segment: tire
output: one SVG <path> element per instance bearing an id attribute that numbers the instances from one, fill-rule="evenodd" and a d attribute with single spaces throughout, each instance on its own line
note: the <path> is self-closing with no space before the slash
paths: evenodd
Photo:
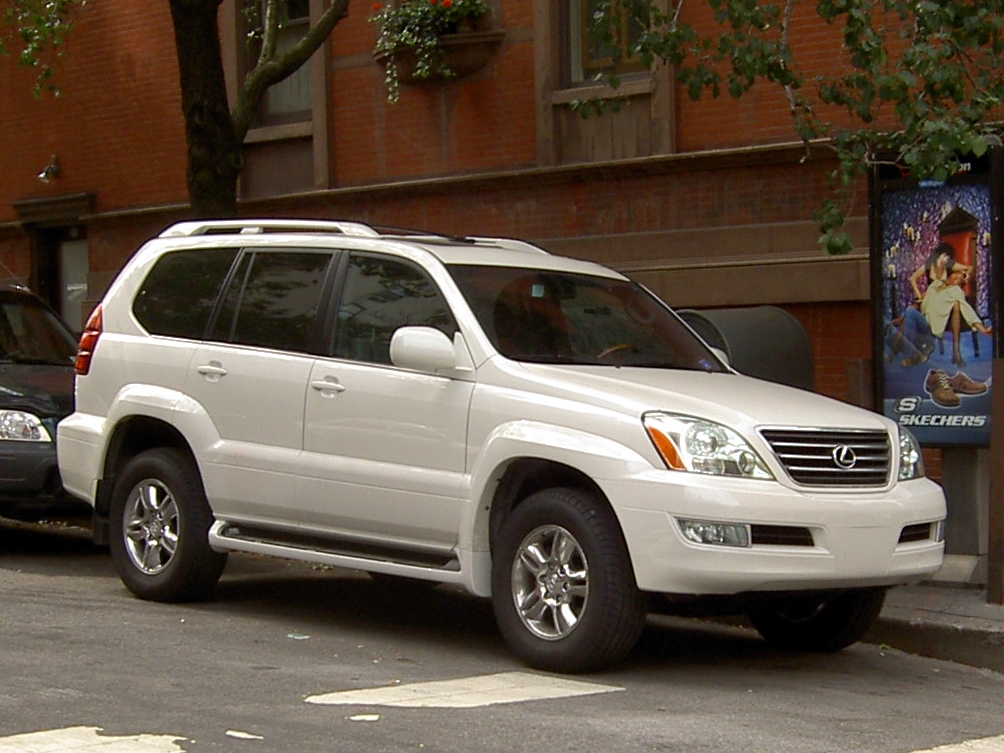
<path id="1" fill-rule="evenodd" d="M 189 456 L 174 448 L 158 448 L 141 453 L 128 462 L 114 485 L 110 510 L 110 551 L 117 573 L 132 593 L 143 599 L 164 602 L 178 602 L 205 599 L 211 594 L 224 568 L 227 556 L 212 550 L 208 542 L 208 532 L 213 520 L 197 469 Z"/>
<path id="2" fill-rule="evenodd" d="M 779 607 L 753 611 L 748 614 L 749 620 L 767 642 L 778 648 L 808 652 L 834 652 L 858 642 L 868 631 L 880 614 L 885 598 L 886 588 L 852 590 L 820 598 L 804 598 Z"/>
<path id="3" fill-rule="evenodd" d="M 504 523 L 493 545 L 492 600 L 497 623 L 507 644 L 526 664 L 541 670 L 570 673 L 595 671 L 622 659 L 638 641 L 646 618 L 645 599 L 635 584 L 632 566 L 617 520 L 608 505 L 591 494 L 572 488 L 556 488 L 537 492 L 521 503 Z"/>

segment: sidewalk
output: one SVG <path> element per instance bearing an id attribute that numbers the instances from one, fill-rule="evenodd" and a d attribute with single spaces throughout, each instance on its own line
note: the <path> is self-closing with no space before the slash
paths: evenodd
<path id="1" fill-rule="evenodd" d="M 987 603 L 985 589 L 942 584 L 932 582 L 918 585 L 897 587 L 889 590 L 881 616 L 863 640 L 869 643 L 887 645 L 906 652 L 1004 672 L 1004 606 Z"/>

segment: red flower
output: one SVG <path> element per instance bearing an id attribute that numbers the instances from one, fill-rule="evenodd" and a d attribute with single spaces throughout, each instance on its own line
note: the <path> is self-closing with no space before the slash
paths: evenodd
<path id="1" fill-rule="evenodd" d="M 372 10 L 375 11 L 379 11 L 382 7 L 382 6 L 380 2 L 374 2 L 372 5 Z"/>
<path id="2" fill-rule="evenodd" d="M 450 8 L 452 4 L 452 0 L 442 0 L 442 5 L 444 9 L 446 9 Z"/>

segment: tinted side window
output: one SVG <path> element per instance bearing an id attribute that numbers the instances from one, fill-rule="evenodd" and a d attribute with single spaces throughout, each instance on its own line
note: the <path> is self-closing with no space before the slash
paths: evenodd
<path id="1" fill-rule="evenodd" d="M 312 331 L 332 257 L 330 253 L 288 250 L 247 252 L 243 257 L 228 289 L 221 312 L 213 328 L 212 339 L 248 345 L 303 352 L 310 349 Z"/>
<path id="2" fill-rule="evenodd" d="M 3 296 L 0 292 L 0 363 L 11 362 L 15 363 L 69 365 L 74 362 L 76 350 L 76 340 L 72 334 L 45 305 L 26 295 Z"/>
<path id="3" fill-rule="evenodd" d="M 237 249 L 192 249 L 165 254 L 157 261 L 140 288 L 133 304 L 134 315 L 145 329 L 154 334 L 202 340 L 211 314 L 230 268 L 237 253 Z"/>
<path id="4" fill-rule="evenodd" d="M 421 325 L 435 327 L 452 337 L 456 326 L 447 305 L 430 279 L 418 268 L 402 261 L 365 255 L 353 255 L 349 263 L 339 308 L 335 339 L 334 355 L 343 358 L 379 363 L 391 363 L 389 352 L 390 340 L 395 330 L 405 325 Z"/>

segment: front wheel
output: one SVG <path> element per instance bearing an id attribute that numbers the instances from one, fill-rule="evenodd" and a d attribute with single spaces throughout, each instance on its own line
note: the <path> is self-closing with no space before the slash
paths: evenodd
<path id="1" fill-rule="evenodd" d="M 498 626 L 511 649 L 528 664 L 542 670 L 573 673 L 597 670 L 624 657 L 634 646 L 642 630 L 646 613 L 644 597 L 636 586 L 628 552 L 614 514 L 604 501 L 578 489 L 556 488 L 535 493 L 518 506 L 504 524 L 493 546 L 492 600 Z"/>
<path id="2" fill-rule="evenodd" d="M 767 642 L 780 648 L 808 652 L 834 652 L 851 645 L 863 637 L 878 618 L 884 603 L 886 588 L 847 591 L 828 596 L 804 597 L 776 607 L 751 611 L 748 616 L 752 624 Z"/>
<path id="3" fill-rule="evenodd" d="M 189 456 L 174 448 L 157 448 L 139 454 L 127 463 L 115 484 L 110 507 L 110 547 L 113 563 L 124 584 L 138 597 L 156 601 L 173 602 L 203 599 L 211 593 L 225 566 L 227 555 L 214 552 L 208 542 L 208 531 L 213 519 L 197 469 Z"/>

